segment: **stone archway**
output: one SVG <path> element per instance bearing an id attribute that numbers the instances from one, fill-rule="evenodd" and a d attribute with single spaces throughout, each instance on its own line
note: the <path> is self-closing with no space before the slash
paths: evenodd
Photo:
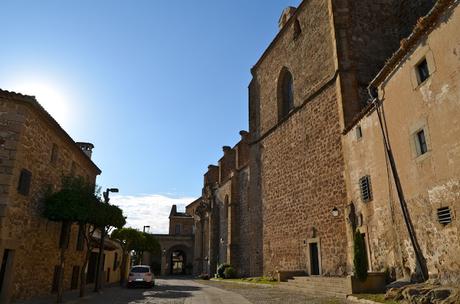
<path id="1" fill-rule="evenodd" d="M 170 274 L 175 275 L 181 275 L 186 274 L 186 270 L 187 256 L 185 252 L 182 250 L 179 249 L 171 251 L 170 256 Z"/>

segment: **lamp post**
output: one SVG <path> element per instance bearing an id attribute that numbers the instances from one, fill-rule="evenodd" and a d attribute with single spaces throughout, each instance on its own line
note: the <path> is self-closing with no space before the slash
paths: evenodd
<path id="1" fill-rule="evenodd" d="M 95 287 L 94 291 L 97 292 L 102 288 L 102 280 L 103 266 L 104 268 L 103 261 L 104 244 L 105 232 L 105 226 L 101 227 L 100 228 L 100 243 L 99 248 L 98 261 L 96 271 L 96 278 Z M 111 192 L 116 193 L 120 192 L 118 188 L 107 188 L 105 192 L 103 192 L 104 204 L 108 204 L 110 199 L 108 194 Z"/>

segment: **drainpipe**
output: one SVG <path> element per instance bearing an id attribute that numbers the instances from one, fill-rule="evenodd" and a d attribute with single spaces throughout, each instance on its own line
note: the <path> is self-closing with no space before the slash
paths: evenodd
<path id="1" fill-rule="evenodd" d="M 426 261 L 424 257 L 416 236 L 415 230 L 412 223 L 406 201 L 404 195 L 396 165 L 391 147 L 385 118 L 382 107 L 382 101 L 379 100 L 378 95 L 374 88 L 368 86 L 368 93 L 376 109 L 379 121 L 379 123 L 384 143 L 385 150 L 390 164 L 392 174 L 395 184 L 404 220 L 416 258 L 416 267 L 419 272 L 424 282 L 428 279 L 428 270 L 426 265 Z"/>

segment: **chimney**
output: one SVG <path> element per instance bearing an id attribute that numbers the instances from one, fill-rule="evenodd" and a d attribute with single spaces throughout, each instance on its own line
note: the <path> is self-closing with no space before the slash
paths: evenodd
<path id="1" fill-rule="evenodd" d="M 291 17 L 295 14 L 296 8 L 291 6 L 285 8 L 282 13 L 280 17 L 278 22 L 279 28 L 279 30 L 281 30 Z"/>
<path id="2" fill-rule="evenodd" d="M 92 150 L 94 147 L 94 145 L 90 143 L 82 142 L 77 142 L 76 144 L 80 147 L 83 152 L 91 159 L 92 154 Z"/>

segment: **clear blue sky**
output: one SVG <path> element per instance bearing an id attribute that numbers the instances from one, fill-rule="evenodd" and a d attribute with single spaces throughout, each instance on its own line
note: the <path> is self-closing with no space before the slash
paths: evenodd
<path id="1" fill-rule="evenodd" d="M 250 80 L 250 70 L 277 33 L 277 22 L 283 8 L 300 4 L 298 0 L 184 0 L 180 1 L 166 0 L 87 0 L 69 1 L 1 0 L 0 5 L 0 89 L 19 90 L 37 96 L 39 100 L 76 141 L 88 141 L 95 144 L 93 159 L 103 172 L 98 179 L 98 185 L 119 187 L 122 195 L 166 194 L 175 197 L 197 197 L 201 194 L 202 176 L 209 164 L 214 163 L 222 156 L 221 146 L 235 144 L 239 139 L 238 131 L 248 127 L 247 87 Z"/>

